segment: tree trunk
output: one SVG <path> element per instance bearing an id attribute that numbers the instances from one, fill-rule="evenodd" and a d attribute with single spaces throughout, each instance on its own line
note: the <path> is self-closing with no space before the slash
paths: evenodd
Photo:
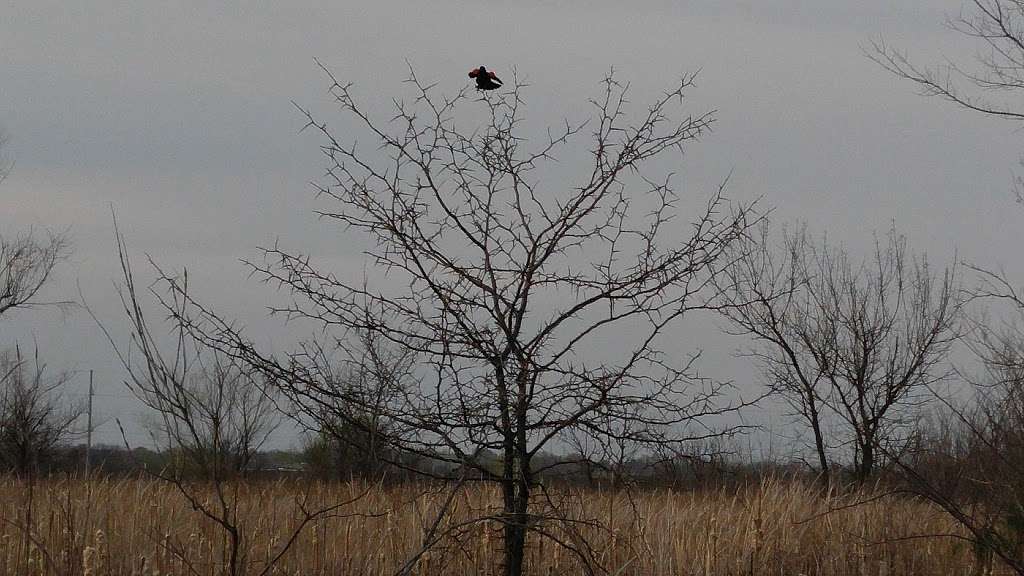
<path id="1" fill-rule="evenodd" d="M 830 482 L 830 472 L 825 450 L 823 435 L 822 434 L 819 423 L 815 421 L 812 427 L 815 435 L 816 448 L 819 461 L 820 471 L 821 482 L 827 486 Z"/>
<path id="2" fill-rule="evenodd" d="M 514 431 L 506 435 L 505 442 L 506 459 L 502 482 L 504 499 L 504 576 L 522 576 L 524 569 L 524 556 L 527 533 L 528 510 L 532 477 L 530 469 L 530 461 L 526 450 L 525 413 L 522 409 L 518 409 L 515 416 L 517 425 Z"/>
<path id="3" fill-rule="evenodd" d="M 821 426 L 819 416 L 816 405 L 814 401 L 813 392 L 809 392 L 808 405 L 808 410 L 810 425 L 814 434 L 816 451 L 819 461 L 821 482 L 827 487 L 830 482 L 830 472 L 826 454 L 824 437 L 821 430 Z"/>
<path id="4" fill-rule="evenodd" d="M 504 487 L 505 498 L 504 553 L 504 576 L 522 576 L 524 568 L 524 558 L 528 517 L 527 513 L 529 501 L 529 484 L 518 477 Z"/>
<path id="5" fill-rule="evenodd" d="M 867 440 L 862 443 L 861 450 L 861 459 L 857 466 L 856 477 L 858 483 L 864 483 L 870 478 L 875 466 L 875 461 L 874 446 L 872 441 Z"/>

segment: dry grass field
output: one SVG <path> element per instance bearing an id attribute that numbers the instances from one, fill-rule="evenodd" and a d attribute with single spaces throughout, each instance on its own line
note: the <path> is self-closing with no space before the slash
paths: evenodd
<path id="1" fill-rule="evenodd" d="M 845 507 L 870 495 L 825 495 L 812 488 L 784 482 L 766 482 L 759 486 L 732 492 L 612 491 L 565 489 L 550 495 L 550 502 L 579 522 L 575 531 L 553 532 L 563 539 L 586 538 L 599 562 L 621 575 L 893 575 L 983 574 L 968 543 L 949 535 L 953 528 L 943 515 L 925 503 L 897 497 L 883 497 L 859 506 Z M 34 487 L 32 531 L 26 538 L 27 485 L 5 478 L 0 487 L 0 575 L 119 575 L 220 574 L 224 555 L 224 532 L 191 508 L 172 486 L 146 480 L 44 480 Z M 366 492 L 356 503 L 312 523 L 270 573 L 294 575 L 393 575 L 418 547 L 446 493 L 412 485 L 384 487 L 349 484 L 317 484 L 304 488 L 284 482 L 262 482 L 238 487 L 238 510 L 248 574 L 259 574 L 295 524 L 297 499 L 305 495 L 307 506 L 344 500 Z M 500 533 L 492 520 L 454 531 L 445 544 L 420 558 L 411 573 L 421 575 L 496 574 L 500 566 Z M 551 543 L 533 539 L 527 554 L 530 574 L 583 574 L 574 554 Z M 453 527 L 468 518 L 495 512 L 498 494 L 490 488 L 470 487 L 459 490 L 444 526 Z"/>

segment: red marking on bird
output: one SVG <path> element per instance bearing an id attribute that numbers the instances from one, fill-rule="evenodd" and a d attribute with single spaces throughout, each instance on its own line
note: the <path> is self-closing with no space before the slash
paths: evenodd
<path id="1" fill-rule="evenodd" d="M 468 77 L 476 79 L 476 85 L 478 90 L 493 90 L 502 86 L 502 82 L 493 71 L 489 71 L 482 65 L 470 71 Z"/>

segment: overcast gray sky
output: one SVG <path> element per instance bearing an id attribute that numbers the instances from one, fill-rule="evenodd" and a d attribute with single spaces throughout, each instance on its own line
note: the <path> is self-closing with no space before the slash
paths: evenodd
<path id="1" fill-rule="evenodd" d="M 422 77 L 453 93 L 469 81 L 465 72 L 481 63 L 507 77 L 513 67 L 532 84 L 525 94 L 532 127 L 585 117 L 585 101 L 611 66 L 632 86 L 633 101 L 641 106 L 687 71 L 702 70 L 692 95 L 694 110 L 717 109 L 715 132 L 688 151 L 678 170 L 685 193 L 703 196 L 732 172 L 728 195 L 743 201 L 761 196 L 778 221 L 802 220 L 859 250 L 870 242 L 870 234 L 894 221 L 916 248 L 940 259 L 958 255 L 988 265 L 1002 265 L 1023 279 L 1018 235 L 1024 214 L 1011 200 L 1010 183 L 1021 153 L 1020 134 L 1011 126 L 922 98 L 862 55 L 861 46 L 880 35 L 924 62 L 938 62 L 942 54 L 970 59 L 975 47 L 942 25 L 945 17 L 959 10 L 959 1 L 792 0 L 620 2 L 231 2 L 57 2 L 36 0 L 6 3 L 0 18 L 0 126 L 10 139 L 4 153 L 16 162 L 12 174 L 0 186 L 0 234 L 34 228 L 69 229 L 76 247 L 47 297 L 74 298 L 80 288 L 99 316 L 115 327 L 121 320 L 112 286 L 117 274 L 110 210 L 113 206 L 136 259 L 147 253 L 170 269 L 188 265 L 196 292 L 206 301 L 283 347 L 290 337 L 265 315 L 273 294 L 248 280 L 239 259 L 278 239 L 331 265 L 359 273 L 358 255 L 343 232 L 315 220 L 311 182 L 323 171 L 315 134 L 297 132 L 304 122 L 290 102 L 297 101 L 344 131 L 346 119 L 334 113 L 314 57 L 351 82 L 373 110 L 384 115 L 391 96 L 402 92 L 407 59 Z M 108 345 L 86 314 L 42 310 L 15 314 L 0 320 L 0 345 L 36 340 L 53 368 L 96 372 L 100 416 L 136 419 Z M 715 335 L 705 322 L 680 333 L 709 351 L 703 367 L 713 375 L 749 380 L 751 371 L 729 353 L 743 342 Z M 99 432 L 100 441 L 115 441 L 117 427 L 107 424 Z"/>

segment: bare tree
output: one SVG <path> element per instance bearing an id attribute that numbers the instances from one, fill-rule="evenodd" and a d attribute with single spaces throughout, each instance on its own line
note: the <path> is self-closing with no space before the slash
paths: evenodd
<path id="1" fill-rule="evenodd" d="M 68 255 L 70 248 L 70 242 L 67 235 L 49 232 L 45 240 L 39 239 L 33 230 L 14 236 L 0 236 L 0 316 L 13 309 L 30 307 L 45 304 L 36 299 L 39 292 L 49 279 L 56 265 Z M 9 175 L 12 164 L 0 155 L 0 183 Z M 0 132 L 0 153 L 6 143 L 6 138 Z M 56 302 L 49 304 L 67 305 L 67 302 Z"/>
<path id="2" fill-rule="evenodd" d="M 1024 372 L 1024 335 L 1020 327 L 1024 309 L 1024 298 L 1005 272 L 977 265 L 968 266 L 979 278 L 978 286 L 968 291 L 969 298 L 976 303 L 1004 306 L 997 316 L 1003 320 L 995 324 L 991 318 L 979 315 L 969 318 L 973 329 L 968 342 L 984 366 L 985 378 L 965 378 L 976 397 L 968 405 L 957 404 L 949 393 L 936 393 L 951 415 L 951 432 L 939 436 L 950 440 L 943 442 L 925 434 L 925 439 L 899 461 L 911 489 L 936 503 L 969 532 L 978 550 L 998 557 L 1018 574 L 1024 574 L 1024 556 L 1020 543 L 1024 538 L 1024 524 L 1020 446 L 1021 415 L 1020 377 Z M 966 10 L 949 20 L 950 26 L 980 46 L 974 63 L 966 66 L 949 60 L 941 66 L 916 65 L 906 54 L 879 41 L 872 44 L 868 55 L 892 73 L 919 86 L 923 95 L 940 97 L 967 110 L 1017 123 L 1024 119 L 1024 110 L 1017 104 L 1024 85 L 1024 2 L 1017 0 L 969 0 Z M 1024 204 L 1024 178 L 1016 178 L 1016 200 Z M 936 459 L 946 463 L 941 476 L 932 473 Z"/>
<path id="3" fill-rule="evenodd" d="M 320 385 L 314 389 L 304 389 L 300 394 L 286 386 L 291 406 L 297 410 L 296 418 L 313 435 L 306 451 L 317 467 L 335 477 L 380 477 L 387 469 L 398 470 L 395 465 L 407 466 L 401 455 L 393 451 L 394 438 L 387 438 L 399 433 L 393 420 L 388 417 L 387 409 L 408 391 L 413 374 L 415 354 L 383 343 L 371 333 L 364 333 L 359 340 L 359 346 L 346 348 L 344 355 L 336 358 L 327 351 L 313 344 L 307 348 L 319 367 Z"/>
<path id="4" fill-rule="evenodd" d="M 970 0 L 965 3 L 966 9 L 947 21 L 948 26 L 967 37 L 974 39 L 978 45 L 974 62 L 970 64 L 959 63 L 947 57 L 944 64 L 928 66 L 914 63 L 904 51 L 894 48 L 882 40 L 873 41 L 865 52 L 869 57 L 897 76 L 913 82 L 920 90 L 921 95 L 939 97 L 968 110 L 1018 123 L 1024 120 L 1024 108 L 1018 107 L 1019 95 L 1024 88 L 1024 0 Z M 1016 183 L 1016 194 L 1019 202 L 1024 202 L 1024 178 L 1018 177 Z"/>
<path id="5" fill-rule="evenodd" d="M 787 403 L 796 417 L 804 421 L 812 432 L 819 471 L 827 483 L 829 476 L 828 446 L 825 428 L 828 395 L 825 368 L 808 348 L 801 345 L 805 336 L 814 339 L 812 320 L 801 313 L 800 300 L 807 309 L 814 303 L 811 295 L 806 291 L 811 275 L 806 233 L 802 228 L 792 235 L 784 235 L 781 251 L 772 246 L 767 221 L 759 226 L 759 235 L 749 237 L 736 245 L 738 255 L 720 277 L 723 299 L 732 306 L 722 311 L 741 334 L 750 335 L 769 347 L 751 352 L 751 356 L 761 364 L 769 390 Z"/>
<path id="6" fill-rule="evenodd" d="M 389 433 L 381 437 L 392 451 L 416 462 L 420 472 L 460 483 L 470 475 L 501 487 L 500 513 L 484 514 L 471 522 L 499 522 L 504 533 L 503 573 L 522 575 L 528 534 L 548 539 L 573 551 L 586 573 L 603 569 L 580 533 L 578 519 L 569 518 L 545 492 L 536 457 L 544 450 L 558 451 L 573 432 L 607 443 L 665 446 L 724 433 L 705 420 L 734 411 L 742 400 L 724 401 L 724 384 L 696 376 L 695 355 L 678 359 L 679 352 L 663 353 L 670 326 L 708 305 L 713 270 L 750 225 L 746 207 L 731 208 L 719 189 L 689 212 L 689 225 L 682 224 L 671 178 L 650 176 L 650 162 L 685 147 L 711 129 L 712 115 L 680 112 L 693 77 L 686 77 L 629 123 L 627 87 L 606 77 L 589 122 L 565 125 L 538 139 L 522 134 L 524 91 L 520 83 L 499 94 L 443 96 L 410 73 L 412 103 L 397 102 L 393 121 L 377 120 L 356 100 L 352 86 L 330 78 L 336 104 L 374 140 L 369 150 L 343 139 L 305 111 L 310 126 L 323 136 L 329 179 L 318 192 L 335 203 L 320 214 L 371 240 L 367 263 L 387 278 L 346 279 L 317 267 L 309 257 L 275 247 L 251 265 L 255 274 L 290 291 L 294 299 L 276 312 L 317 323 L 333 337 L 331 346 L 310 345 L 283 358 L 260 351 L 230 324 L 208 309 L 177 317 L 197 338 L 265 372 L 295 401 L 313 407 L 338 404 L 384 415 Z M 378 408 L 366 397 L 330 385 L 331 357 L 363 358 L 369 341 L 411 359 L 395 392 Z M 591 134 L 589 162 L 574 185 L 544 181 L 543 169 L 586 128 Z M 437 533 L 429 529 L 424 547 L 437 542 Z M 465 119 L 467 114 L 484 115 L 482 125 Z M 175 278 L 165 277 L 169 285 L 182 291 Z"/>
<path id="7" fill-rule="evenodd" d="M 0 315 L 17 308 L 26 308 L 43 305 L 67 305 L 67 302 L 41 302 L 36 299 L 39 292 L 46 283 L 57 264 L 67 256 L 71 244 L 66 235 L 48 232 L 46 240 L 40 240 L 33 230 L 13 237 L 0 237 Z"/>
<path id="8" fill-rule="evenodd" d="M 126 385 L 142 403 L 154 411 L 158 421 L 150 426 L 155 442 L 177 453 L 177 476 L 190 471 L 206 478 L 230 478 L 245 473 L 257 452 L 281 421 L 272 396 L 258 382 L 259 375 L 216 353 L 205 350 L 180 330 L 174 342 L 173 355 L 165 358 L 161 345 L 150 330 L 141 307 L 127 255 L 119 236 L 119 252 L 125 284 L 121 294 L 123 306 L 132 328 L 130 344 L 125 347 L 115 349 L 129 377 Z M 132 353 L 139 353 L 141 362 L 133 362 Z M 180 310 L 186 303 L 178 301 L 173 304 Z"/>
<path id="9" fill-rule="evenodd" d="M 992 340 L 989 326 L 980 326 L 969 340 L 982 361 L 981 377 L 966 377 L 975 396 L 962 401 L 947 393 L 937 395 L 943 409 L 930 425 L 919 426 L 912 445 L 895 459 L 905 479 L 908 491 L 926 497 L 950 515 L 964 530 L 973 544 L 980 568 L 978 573 L 991 573 L 994 559 L 998 559 L 1017 574 L 1024 574 L 1024 463 L 1024 365 L 1019 330 L 1011 340 L 1007 332 Z"/>
<path id="10" fill-rule="evenodd" d="M 922 427 L 911 450 L 907 450 L 898 460 L 910 490 L 929 499 L 947 512 L 970 535 L 980 564 L 990 570 L 995 558 L 1018 574 L 1024 574 L 1024 412 L 1024 301 L 1005 275 L 970 266 L 980 280 L 979 284 L 965 291 L 969 301 L 985 306 L 966 316 L 967 331 L 964 340 L 980 362 L 980 377 L 964 369 L 958 370 L 962 380 L 973 395 L 965 400 L 946 390 L 935 390 L 936 398 L 942 403 L 944 419 L 937 425 Z"/>
<path id="11" fill-rule="evenodd" d="M 260 549 L 256 559 L 250 537 L 251 526 L 243 521 L 245 509 L 266 504 L 245 494 L 245 474 L 254 456 L 280 422 L 272 391 L 263 386 L 258 373 L 201 345 L 179 326 L 170 341 L 161 341 L 150 328 L 122 237 L 117 233 L 118 251 L 124 284 L 118 289 L 131 332 L 128 345 L 118 346 L 112 334 L 101 324 L 128 375 L 127 385 L 143 403 L 156 413 L 158 424 L 153 428 L 154 439 L 175 456 L 165 469 L 146 468 L 148 474 L 175 487 L 192 508 L 224 531 L 222 573 L 237 576 L 244 574 L 271 574 L 305 528 L 316 519 L 331 514 L 342 516 L 340 511 L 356 499 L 320 507 L 310 507 L 307 495 L 296 498 L 290 535 L 267 549 Z M 188 304 L 187 292 L 172 292 L 167 298 L 150 287 L 150 295 L 182 316 Z M 165 539 L 164 546 L 198 574 L 190 559 L 188 545 Z M 178 287 L 187 288 L 187 272 Z"/>
<path id="12" fill-rule="evenodd" d="M 916 83 L 924 95 L 937 96 L 974 111 L 1014 120 L 1024 120 L 1024 111 L 1016 110 L 1007 103 L 995 102 L 971 90 L 990 93 L 1011 92 L 1024 89 L 1024 3 L 1020 0 L 971 0 L 966 3 L 968 10 L 948 19 L 948 26 L 969 37 L 977 39 L 981 46 L 974 65 L 967 67 L 950 60 L 939 66 L 922 66 L 911 61 L 905 52 L 893 48 L 882 40 L 872 42 L 867 55 L 896 75 Z"/>
<path id="13" fill-rule="evenodd" d="M 823 240 L 819 246 L 809 241 L 805 226 L 783 235 L 782 250 L 772 247 L 768 227 L 763 225 L 760 237 L 751 237 L 738 246 L 738 255 L 720 278 L 726 305 L 722 311 L 739 333 L 752 335 L 760 343 L 750 354 L 761 364 L 770 389 L 787 403 L 812 431 L 820 470 L 827 481 L 830 471 L 828 451 L 837 444 L 826 437 L 825 422 L 829 415 L 837 417 L 852 439 L 855 476 L 863 482 L 877 466 L 880 448 L 897 438 L 897 430 L 909 424 L 908 410 L 920 402 L 929 386 L 945 374 L 939 367 L 956 336 L 957 304 L 953 266 L 935 274 L 925 258 L 906 254 L 906 240 L 892 229 L 884 240 L 876 240 L 872 257 L 858 263 L 843 249 Z"/>
<path id="14" fill-rule="evenodd" d="M 156 413 L 156 420 L 150 424 L 151 435 L 175 456 L 175 463 L 183 474 L 243 476 L 249 472 L 257 453 L 281 420 L 271 397 L 265 394 L 251 373 L 228 360 L 211 355 L 210 360 L 197 356 L 190 373 L 170 376 L 157 383 L 133 378 L 128 384 L 135 396 Z M 178 381 L 174 376 L 184 376 Z"/>
<path id="15" fill-rule="evenodd" d="M 4 468 L 23 476 L 35 475 L 42 464 L 52 455 L 54 450 L 73 434 L 73 426 L 83 412 L 82 407 L 67 403 L 61 393 L 69 378 L 65 372 L 52 377 L 45 373 L 45 365 L 41 363 L 37 350 L 32 361 L 24 358 L 17 347 L 13 353 L 8 352 L 0 356 L 0 461 Z"/>

